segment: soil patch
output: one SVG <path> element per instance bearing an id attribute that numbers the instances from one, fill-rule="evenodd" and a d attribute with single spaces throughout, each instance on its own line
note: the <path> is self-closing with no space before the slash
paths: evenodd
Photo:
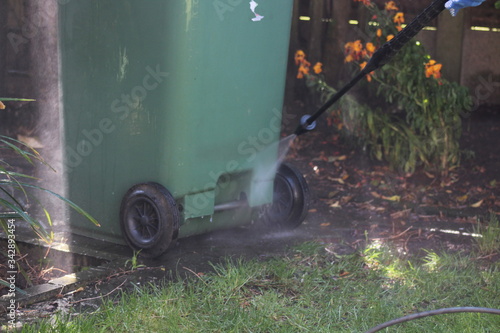
<path id="1" fill-rule="evenodd" d="M 314 221 L 328 233 L 328 228 L 349 225 L 354 233 L 364 230 L 357 231 L 356 225 L 363 225 L 362 229 L 373 231 L 373 237 L 381 237 L 402 242 L 406 251 L 415 252 L 422 248 L 432 248 L 441 247 L 452 250 L 470 249 L 471 234 L 479 221 L 488 220 L 490 215 L 500 212 L 500 188 L 498 171 L 500 167 L 500 148 L 493 139 L 498 135 L 500 127 L 500 117 L 498 107 L 483 107 L 463 121 L 462 148 L 464 152 L 461 166 L 453 171 L 445 178 L 420 170 L 411 175 L 407 175 L 391 170 L 383 163 L 370 159 L 367 152 L 355 148 L 326 126 L 297 138 L 290 150 L 288 160 L 298 166 L 305 175 L 314 195 L 313 205 L 307 220 Z"/>

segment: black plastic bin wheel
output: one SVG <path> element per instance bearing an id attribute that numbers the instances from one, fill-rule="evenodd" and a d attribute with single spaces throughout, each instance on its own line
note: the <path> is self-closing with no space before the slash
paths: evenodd
<path id="1" fill-rule="evenodd" d="M 292 229 L 297 227 L 302 223 L 306 216 L 308 211 L 310 198 L 308 185 L 302 174 L 294 167 L 283 162 L 280 166 L 277 172 L 274 183 L 273 200 L 272 204 L 264 206 L 260 212 L 260 219 L 265 226 L 272 229 Z"/>
<path id="2" fill-rule="evenodd" d="M 176 203 L 169 191 L 159 184 L 151 182 L 152 183 L 142 183 L 134 185 L 123 197 L 120 210 L 120 222 L 123 235 L 126 241 L 132 249 L 139 251 L 141 256 L 153 258 L 159 256 L 175 243 L 177 238 L 180 218 Z"/>

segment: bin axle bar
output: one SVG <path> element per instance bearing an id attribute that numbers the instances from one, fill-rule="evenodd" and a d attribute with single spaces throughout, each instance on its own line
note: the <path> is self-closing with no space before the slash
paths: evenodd
<path id="1" fill-rule="evenodd" d="M 214 206 L 214 212 L 218 212 L 228 210 L 235 209 L 248 206 L 248 201 L 246 200 L 235 200 L 237 201 L 232 201 L 220 204 Z"/>

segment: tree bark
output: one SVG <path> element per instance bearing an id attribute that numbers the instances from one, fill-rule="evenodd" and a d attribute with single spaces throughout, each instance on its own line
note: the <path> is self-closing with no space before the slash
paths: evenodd
<path id="1" fill-rule="evenodd" d="M 7 54 L 6 53 L 8 40 L 7 42 L 7 23 L 6 25 L 7 17 L 7 10 L 8 8 L 6 0 L 0 0 L 0 23 L 1 21 L 0 28 L 0 96 L 7 97 L 6 84 L 6 76 L 7 70 L 6 63 L 7 59 L 6 58 Z"/>
<path id="2" fill-rule="evenodd" d="M 39 185 L 65 196 L 65 177 L 63 167 L 62 140 L 62 118 L 59 88 L 58 23 L 57 15 L 58 11 L 58 1 L 50 0 L 29 1 L 27 17 L 27 22 L 29 26 L 31 47 L 30 56 L 34 91 L 35 105 L 38 110 L 39 117 L 37 124 L 36 131 L 39 135 L 43 147 L 40 151 L 42 156 L 54 170 L 52 170 L 44 165 L 39 165 L 37 169 L 37 175 L 41 180 Z M 65 208 L 61 201 L 52 196 L 48 195 L 43 197 L 42 203 L 49 212 L 52 218 L 56 221 L 65 219 Z"/>

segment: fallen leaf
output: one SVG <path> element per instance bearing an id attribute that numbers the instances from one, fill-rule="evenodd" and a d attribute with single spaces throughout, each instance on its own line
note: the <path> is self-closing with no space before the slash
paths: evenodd
<path id="1" fill-rule="evenodd" d="M 308 211 L 309 213 L 313 213 L 317 212 L 317 209 L 313 208 L 314 209 L 309 209 Z"/>
<path id="2" fill-rule="evenodd" d="M 432 179 L 436 177 L 435 176 L 428 172 L 424 172 L 427 177 Z"/>
<path id="3" fill-rule="evenodd" d="M 457 201 L 461 202 L 465 202 L 467 200 L 468 196 L 467 194 L 464 195 L 456 198 Z"/>
<path id="4" fill-rule="evenodd" d="M 406 217 L 410 214 L 411 210 L 412 209 L 406 209 L 390 214 L 390 215 L 392 219 L 397 219 L 401 218 Z"/>
<path id="5" fill-rule="evenodd" d="M 344 180 L 340 178 L 336 178 L 328 177 L 329 180 L 334 181 L 335 181 L 341 184 L 345 184 Z"/>
<path id="6" fill-rule="evenodd" d="M 320 226 L 323 227 L 330 226 L 331 223 L 321 223 Z"/>
<path id="7" fill-rule="evenodd" d="M 376 198 L 381 198 L 382 196 L 376 192 L 373 191 L 369 193 Z"/>
<path id="8" fill-rule="evenodd" d="M 339 192 L 340 191 L 331 191 L 330 193 L 329 191 L 328 198 L 332 198 L 336 196 Z"/>
<path id="9" fill-rule="evenodd" d="M 329 156 L 327 160 L 329 162 L 342 161 L 346 159 L 347 157 L 346 155 L 343 155 L 339 156 Z"/>
<path id="10" fill-rule="evenodd" d="M 330 205 L 329 207 L 334 208 L 341 208 L 341 206 L 339 202 L 340 201 L 336 201 L 336 202 Z"/>
<path id="11" fill-rule="evenodd" d="M 470 205 L 471 207 L 476 208 L 480 207 L 482 204 L 484 200 L 484 199 L 481 200 L 475 203 Z"/>
<path id="12" fill-rule="evenodd" d="M 399 202 L 401 198 L 399 195 L 394 195 L 390 197 L 382 196 L 382 198 L 386 200 Z"/>
<path id="13" fill-rule="evenodd" d="M 0 109 L 5 109 L 5 105 L 0 101 Z"/>
<path id="14" fill-rule="evenodd" d="M 484 173 L 486 171 L 485 167 L 479 166 L 475 166 L 475 167 L 474 169 L 480 173 Z"/>
<path id="15" fill-rule="evenodd" d="M 354 196 L 345 196 L 341 198 L 342 205 L 343 204 L 345 204 L 351 201 Z"/>

